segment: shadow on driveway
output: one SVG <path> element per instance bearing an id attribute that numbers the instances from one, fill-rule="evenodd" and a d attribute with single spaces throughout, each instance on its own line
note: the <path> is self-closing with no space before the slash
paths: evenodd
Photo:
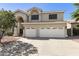
<path id="1" fill-rule="evenodd" d="M 50 37 L 51 38 L 47 37 L 30 37 L 32 38 L 28 37 L 23 37 L 25 38 L 35 40 L 48 40 L 52 39 L 53 41 L 53 39 L 62 40 L 79 40 L 79 36 L 75 36 L 71 37 L 62 38 Z"/>
<path id="2" fill-rule="evenodd" d="M 53 39 L 62 40 L 71 40 L 71 38 L 66 37 L 68 38 L 61 38 L 49 37 L 51 38 L 47 37 L 30 37 L 32 38 L 28 37 L 23 37 L 28 39 L 31 40 L 48 40 L 52 39 L 53 41 Z"/>

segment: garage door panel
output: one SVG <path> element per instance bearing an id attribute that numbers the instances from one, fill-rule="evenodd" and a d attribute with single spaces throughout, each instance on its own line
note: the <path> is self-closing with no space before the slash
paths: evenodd
<path id="1" fill-rule="evenodd" d="M 64 29 L 40 29 L 40 37 L 64 37 Z"/>
<path id="2" fill-rule="evenodd" d="M 48 28 L 44 28 L 42 29 L 37 29 L 39 30 L 35 29 L 25 29 L 25 36 L 28 37 L 38 37 L 36 36 L 41 37 L 64 37 L 65 35 L 64 31 L 65 33 L 65 29 L 63 27 L 62 29 L 56 28 L 54 29 L 50 28 L 46 29 Z"/>
<path id="3" fill-rule="evenodd" d="M 57 29 L 53 30 L 53 37 L 64 37 L 64 30 L 62 29 Z"/>
<path id="4" fill-rule="evenodd" d="M 40 29 L 39 32 L 39 36 L 42 37 L 51 37 L 51 29 L 47 30 L 49 29 Z"/>
<path id="5" fill-rule="evenodd" d="M 25 32 L 26 37 L 36 37 L 36 29 L 26 29 Z"/>

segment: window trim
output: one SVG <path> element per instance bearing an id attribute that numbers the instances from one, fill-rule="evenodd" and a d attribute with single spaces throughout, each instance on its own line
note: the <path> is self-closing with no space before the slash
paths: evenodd
<path id="1" fill-rule="evenodd" d="M 34 14 L 32 15 L 31 16 L 31 20 L 35 20 L 39 20 L 39 16 L 38 14 Z M 33 16 L 38 16 L 35 18 L 33 18 Z M 38 19 L 37 19 L 37 18 L 38 18 Z"/>
<path id="2" fill-rule="evenodd" d="M 57 14 L 49 14 L 49 20 L 53 19 L 57 19 Z"/>

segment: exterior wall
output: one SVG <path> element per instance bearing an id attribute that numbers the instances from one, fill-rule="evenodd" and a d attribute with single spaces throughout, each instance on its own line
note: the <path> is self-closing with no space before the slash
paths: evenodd
<path id="1" fill-rule="evenodd" d="M 18 16 L 21 16 L 23 18 L 24 22 L 28 22 L 26 21 L 29 20 L 29 22 L 33 22 L 46 21 L 63 21 L 64 12 L 55 12 L 57 11 L 53 12 L 52 11 L 48 12 L 44 12 L 42 11 L 41 13 L 41 11 L 37 9 L 38 10 L 30 9 L 32 10 L 28 10 L 30 11 L 25 13 L 19 12 L 15 13 L 15 17 L 18 18 Z M 57 14 L 57 19 L 49 19 L 49 14 Z M 31 20 L 31 15 L 39 15 L 39 20 Z M 28 15 L 29 18 L 27 18 Z"/>
<path id="2" fill-rule="evenodd" d="M 34 13 L 30 15 L 29 16 L 29 22 L 37 22 L 41 21 L 41 14 Z M 31 15 L 39 15 L 39 20 L 31 20 Z"/>
<path id="3" fill-rule="evenodd" d="M 44 27 L 42 28 L 47 27 L 65 27 L 66 25 L 66 23 L 60 22 L 62 23 L 58 22 L 59 23 L 55 22 L 38 22 L 32 23 L 26 22 L 28 23 L 22 23 L 24 27 L 29 27 L 27 28 L 31 27 L 38 28 L 42 27 L 40 28 Z"/>
<path id="4" fill-rule="evenodd" d="M 53 24 L 49 25 L 44 24 L 46 25 L 36 25 L 30 24 L 32 25 L 22 25 L 25 27 L 24 36 L 27 37 L 31 36 L 32 37 L 57 37 L 60 38 L 58 37 L 63 38 L 67 37 L 67 27 L 66 29 L 65 24 L 55 24 L 51 25 Z M 28 34 L 27 36 L 26 32 L 27 34 L 27 30 L 30 34 Z M 34 33 L 33 36 L 31 34 Z M 26 29 L 29 28 L 31 29 Z M 57 29 L 52 29 L 55 28 Z M 38 28 L 38 33 L 37 31 Z M 33 30 L 34 30 L 34 31 L 33 32 Z M 31 31 L 32 31 L 32 32 L 31 33 Z M 36 33 L 36 34 L 35 35 L 35 33 Z M 37 36 L 37 34 L 38 34 L 38 35 Z"/>
<path id="5" fill-rule="evenodd" d="M 67 23 L 67 29 L 71 29 L 71 24 L 69 23 Z"/>
<path id="6" fill-rule="evenodd" d="M 64 37 L 68 37 L 67 30 L 66 26 L 65 28 L 64 26 Z"/>
<path id="7" fill-rule="evenodd" d="M 59 21 L 63 21 L 64 13 L 58 13 L 58 19 Z"/>
<path id="8" fill-rule="evenodd" d="M 63 13 L 42 13 L 41 17 L 41 21 L 63 21 Z M 49 18 L 49 14 L 57 14 L 57 19 L 52 19 L 50 20 Z"/>
<path id="9" fill-rule="evenodd" d="M 14 32 L 13 36 L 18 36 L 18 31 L 16 27 L 14 28 Z"/>
<path id="10" fill-rule="evenodd" d="M 31 37 L 38 37 L 39 36 L 39 37 L 42 37 L 43 35 L 47 35 L 45 37 L 67 37 L 67 28 L 66 28 L 66 23 L 63 22 L 63 15 L 64 15 L 64 12 L 45 12 L 45 13 L 37 9 L 36 11 L 34 8 L 33 10 L 31 9 L 31 10 L 29 10 L 29 12 L 23 13 L 22 12 L 17 12 L 15 13 L 16 20 L 19 20 L 19 17 L 22 17 L 24 21 L 24 23 L 21 23 L 19 24 L 19 22 L 18 22 L 18 25 L 17 25 L 18 27 L 17 27 L 17 36 L 20 30 L 19 30 L 21 28 L 22 25 L 25 28 L 23 29 L 23 36 L 26 36 L 27 37 L 28 36 L 28 37 L 31 36 Z M 51 20 L 49 19 L 49 14 L 57 14 L 57 19 L 51 19 Z M 31 20 L 31 15 L 39 15 L 39 20 Z M 53 27 L 58 29 L 51 29 L 51 27 Z M 62 22 L 57 22 L 57 21 L 62 21 Z M 56 21 L 56 22 L 53 22 L 53 21 Z M 30 29 L 27 29 L 27 28 L 30 28 Z M 42 28 L 44 28 L 44 30 Z M 49 31 L 49 34 L 48 34 Z M 29 18 L 28 17 L 29 17 Z M 51 21 L 52 21 L 52 22 Z"/>
<path id="11" fill-rule="evenodd" d="M 41 21 L 48 21 L 49 19 L 49 14 L 42 13 L 41 16 Z"/>
<path id="12" fill-rule="evenodd" d="M 19 17 L 22 17 L 25 23 L 26 21 L 27 23 L 27 15 L 19 12 L 17 13 L 15 13 L 15 17 L 17 21 Z"/>
<path id="13" fill-rule="evenodd" d="M 33 8 L 27 12 L 27 14 L 29 17 L 29 22 L 37 22 L 41 21 L 41 11 L 39 9 Z M 31 20 L 31 15 L 39 15 L 39 20 Z"/>
<path id="14" fill-rule="evenodd" d="M 57 28 L 59 29 L 51 29 L 49 26 L 49 29 L 45 28 L 44 29 L 40 28 L 39 27 L 37 32 L 37 28 L 33 29 L 29 28 L 31 29 L 27 29 L 26 27 L 24 34 L 26 34 L 23 36 L 28 37 L 56 37 L 60 38 L 58 37 L 63 38 L 67 37 L 67 33 L 65 28 L 63 26 L 62 29 Z M 38 32 L 38 36 L 37 34 Z"/>

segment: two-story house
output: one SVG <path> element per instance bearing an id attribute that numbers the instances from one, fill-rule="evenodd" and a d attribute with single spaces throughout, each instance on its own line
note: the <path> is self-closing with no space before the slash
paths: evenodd
<path id="1" fill-rule="evenodd" d="M 18 10 L 15 11 L 15 17 L 17 21 L 16 25 L 17 23 L 17 27 L 16 27 L 14 32 L 14 36 L 18 36 L 31 37 L 50 37 L 63 38 L 67 37 L 67 28 L 66 23 L 63 19 L 64 13 L 63 11 L 44 11 L 38 8 L 34 7 L 26 11 Z"/>

